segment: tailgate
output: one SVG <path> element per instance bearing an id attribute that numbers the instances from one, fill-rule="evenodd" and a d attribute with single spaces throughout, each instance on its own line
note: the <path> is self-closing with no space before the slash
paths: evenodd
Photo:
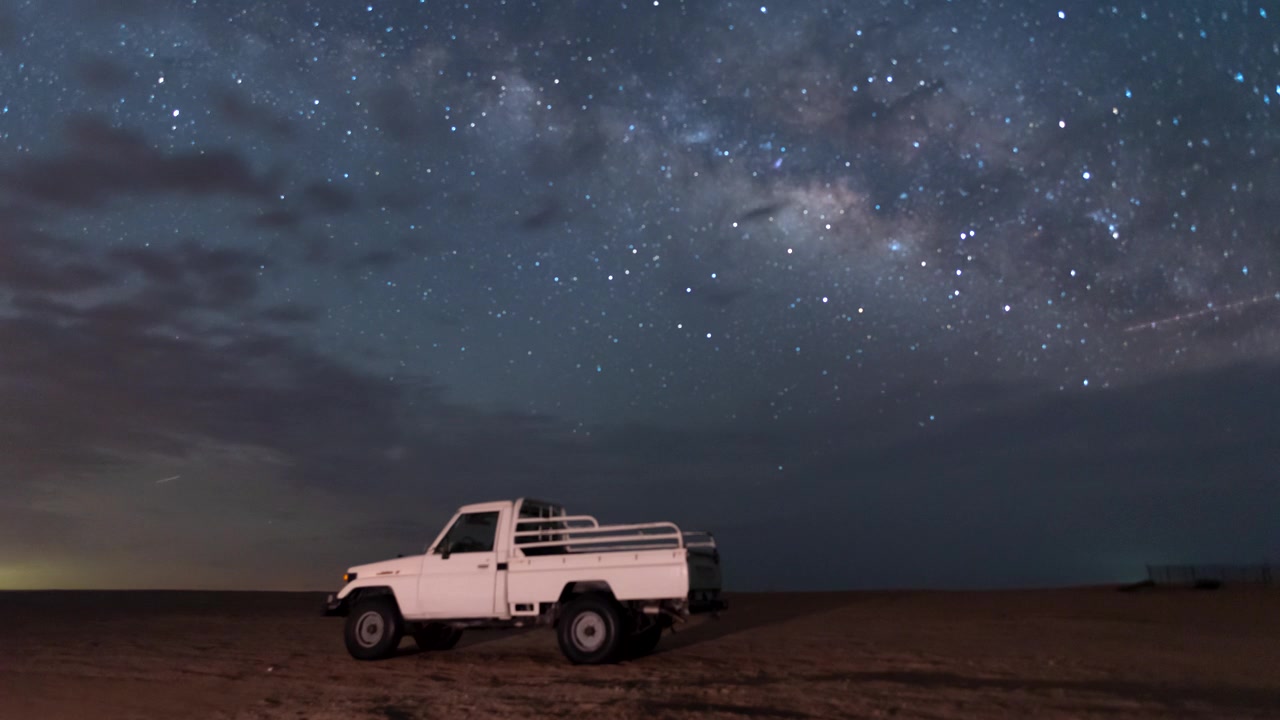
<path id="1" fill-rule="evenodd" d="M 688 549 L 688 560 L 690 591 L 720 591 L 722 583 L 722 579 L 718 553 L 711 553 L 692 548 Z"/>
<path id="2" fill-rule="evenodd" d="M 725 607 L 721 599 L 722 577 L 719 552 L 714 538 L 708 533 L 685 533 L 689 586 L 689 610 L 695 613 L 719 610 Z"/>

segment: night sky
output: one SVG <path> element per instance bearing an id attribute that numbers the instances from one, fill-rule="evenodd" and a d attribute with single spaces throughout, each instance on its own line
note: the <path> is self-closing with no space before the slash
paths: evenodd
<path id="1" fill-rule="evenodd" d="M 744 2 L 551 2 L 4 0 L 0 4 L 0 587 L 332 588 L 347 565 L 420 550 L 458 504 L 525 495 L 556 500 L 609 521 L 673 520 L 718 534 L 730 589 L 1010 586 L 1122 581 L 1144 577 L 1144 563 L 1280 561 L 1280 4 L 1247 2 Z"/>

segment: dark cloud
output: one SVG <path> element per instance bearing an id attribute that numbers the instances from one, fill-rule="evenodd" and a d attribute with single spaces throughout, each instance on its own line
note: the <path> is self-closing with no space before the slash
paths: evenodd
<path id="1" fill-rule="evenodd" d="M 1249 508 L 1280 503 L 1280 492 L 1268 478 L 1280 457 L 1280 434 L 1266 418 L 1280 397 L 1271 391 L 1241 403 L 1241 389 L 1280 388 L 1280 367 L 1253 366 L 1157 382 L 1113 394 L 1083 392 L 1047 399 L 1040 389 L 986 384 L 954 390 L 956 402 L 969 398 L 972 409 L 921 427 L 919 405 L 888 400 L 881 413 L 827 416 L 784 428 L 761 425 L 754 430 L 674 429 L 635 424 L 600 428 L 592 438 L 573 439 L 543 417 L 442 414 L 404 460 L 432 458 L 433 470 L 453 481 L 432 493 L 450 503 L 532 489 L 617 521 L 662 517 L 714 531 L 727 549 L 726 568 L 736 587 L 825 589 L 895 585 L 980 587 L 1128 579 L 1147 562 L 1217 562 L 1247 546 L 1259 558 L 1276 550 L 1269 525 Z M 794 563 L 795 540 L 842 549 L 836 566 Z M 399 542 L 417 542 L 434 530 L 407 513 L 397 521 Z M 1182 430 L 1189 424 L 1199 439 L 1188 444 Z"/>
<path id="2" fill-rule="evenodd" d="M 296 212 L 288 210 L 270 210 L 261 212 L 249 218 L 249 224 L 253 226 L 268 229 L 292 230 L 300 226 L 303 221 L 302 215 Z"/>
<path id="3" fill-rule="evenodd" d="M 76 246 L 54 236 L 18 223 L 0 224 L 0 286 L 22 293 L 72 293 L 103 287 L 115 281 L 119 277 L 94 261 L 88 253 L 81 252 Z"/>
<path id="4" fill-rule="evenodd" d="M 378 127 L 390 137 L 401 143 L 432 142 L 446 137 L 449 131 L 448 121 L 439 113 L 428 112 L 410 89 L 401 84 L 383 86 L 369 95 L 369 106 Z"/>
<path id="5" fill-rule="evenodd" d="M 13 229 L 30 227 L 45 217 L 44 213 L 37 209 L 26 204 L 2 204 L 0 208 L 0 227 Z"/>
<path id="6" fill-rule="evenodd" d="M 302 259 L 309 265 L 324 265 L 333 261 L 335 254 L 332 239 L 323 235 L 313 234 L 306 234 L 301 240 Z"/>
<path id="7" fill-rule="evenodd" d="M 299 207 L 289 208 L 263 209 L 248 218 L 247 222 L 250 227 L 272 230 L 295 231 L 310 219 L 331 217 L 358 209 L 359 202 L 355 193 L 335 186 L 329 183 L 314 182 L 307 185 L 302 192 L 302 202 Z"/>
<path id="8" fill-rule="evenodd" d="M 0 270 L 0 284 L 16 290 L 46 293 L 71 293 L 103 287 L 115 279 L 112 275 L 91 263 L 73 261 L 52 265 L 37 257 L 0 251 L 0 263 L 6 263 Z"/>
<path id="9" fill-rule="evenodd" d="M 169 285 L 179 282 L 184 271 L 181 265 L 180 258 L 173 257 L 172 253 L 146 248 L 127 248 L 112 251 L 110 256 L 123 265 L 140 271 L 152 281 Z"/>
<path id="10" fill-rule="evenodd" d="M 19 37 L 19 27 L 13 14 L 9 10 L 0 9 L 0 50 L 6 50 L 11 48 L 16 45 Z"/>
<path id="11" fill-rule="evenodd" d="M 32 297 L 14 305 L 19 314 L 1 319 L 0 398 L 24 423 L 6 428 L 1 464 L 14 475 L 34 479 L 68 471 L 92 476 L 147 454 L 180 459 L 206 443 L 263 448 L 279 459 L 292 487 L 321 489 L 354 498 L 406 494 L 448 504 L 516 493 L 549 495 L 619 520 L 667 517 L 712 529 L 734 553 L 725 557 L 737 587 L 840 587 L 867 584 L 1003 585 L 1038 579 L 1087 581 L 1134 570 L 1142 561 L 1205 560 L 1227 532 L 1245 546 L 1267 551 L 1267 531 L 1247 518 L 1247 507 L 1280 503 L 1269 477 L 1280 458 L 1280 434 L 1268 418 L 1280 398 L 1280 367 L 1252 366 L 1159 381 L 1122 390 L 1045 396 L 1041 388 L 991 384 L 955 387 L 948 398 L 914 396 L 905 385 L 845 416 L 828 414 L 803 423 L 694 429 L 628 424 L 600 427 L 593 437 L 576 436 L 557 420 L 537 415 L 483 412 L 446 401 L 430 381 L 392 383 L 328 360 L 281 336 L 239 330 L 231 341 L 219 331 L 190 329 L 179 339 L 155 332 L 183 314 L 185 306 L 144 301 L 104 304 L 88 309 Z M 193 276 L 249 272 L 261 258 L 181 246 L 165 254 L 114 254 L 114 263 L 135 268 L 155 286 L 186 285 Z M 350 539 L 371 548 L 417 546 L 445 510 L 425 514 L 403 503 Z M 775 539 L 797 537 L 842 547 L 846 565 L 833 570 L 789 562 L 795 546 Z M 264 312 L 276 321 L 307 320 L 310 312 L 280 307 Z M 923 420 L 932 402 L 952 409 L 952 416 Z M 421 488 L 424 467 L 434 484 Z"/>
<path id="12" fill-rule="evenodd" d="M 529 172 L 535 177 L 559 178 L 582 172 L 590 172 L 598 169 L 607 156 L 609 142 L 598 122 L 589 117 L 578 117 L 566 129 L 570 131 L 555 142 L 543 141 L 531 145 L 528 163 Z"/>
<path id="13" fill-rule="evenodd" d="M 521 229 L 527 231 L 536 231 L 553 224 L 560 217 L 563 211 L 561 204 L 558 200 L 552 198 L 543 202 L 532 211 L 522 215 L 518 224 Z"/>
<path id="14" fill-rule="evenodd" d="M 87 9 L 104 17 L 118 20 L 125 19 L 131 19 L 145 15 L 148 10 L 152 10 L 153 6 L 145 0 L 106 0 L 87 4 Z"/>
<path id="15" fill-rule="evenodd" d="M 315 322 L 320 316 L 319 311 L 313 308 L 309 308 L 296 305 L 281 305 L 268 308 L 259 313 L 259 317 L 268 322 L 284 324 L 305 324 Z"/>
<path id="16" fill-rule="evenodd" d="M 170 249 L 137 248 L 112 251 L 109 255 L 123 266 L 132 268 L 142 273 L 153 283 L 148 292 L 168 293 L 167 302 L 195 308 L 224 308 L 246 304 L 258 294 L 259 275 L 275 263 L 256 253 L 230 248 L 208 248 L 194 242 L 187 242 Z M 181 303 L 177 298 L 186 298 Z"/>
<path id="17" fill-rule="evenodd" d="M 355 196 L 352 192 L 336 186 L 331 183 L 316 182 L 307 185 L 303 191 L 304 200 L 312 209 L 320 213 L 331 214 L 343 213 L 353 210 L 357 204 Z"/>
<path id="18" fill-rule="evenodd" d="M 429 253 L 442 251 L 443 245 L 442 238 L 438 235 L 421 232 L 401 236 L 396 245 L 397 250 L 403 253 L 421 256 Z"/>
<path id="19" fill-rule="evenodd" d="M 177 457 L 204 441 L 262 446 L 300 463 L 297 477 L 318 483 L 333 479 L 332 469 L 315 472 L 336 455 L 345 457 L 344 470 L 351 471 L 357 461 L 355 448 L 371 441 L 393 443 L 398 436 L 395 390 L 319 358 L 283 338 L 257 332 L 238 332 L 230 340 L 220 329 L 187 327 L 181 338 L 162 332 L 182 310 L 146 302 L 107 303 L 85 310 L 38 299 L 21 305 L 22 315 L 0 319 L 0 337 L 10 351 L 0 363 L 0 391 L 7 407 L 26 420 L 5 432 L 5 465 L 36 480 L 69 465 L 102 469 L 153 452 Z M 313 442 L 329 446 L 312 465 Z M 300 425 L 292 413 L 301 410 L 313 419 Z"/>
<path id="20" fill-rule="evenodd" d="M 422 195 L 407 187 L 390 189 L 383 189 L 373 193 L 375 205 L 400 212 L 408 212 L 419 208 L 425 203 Z"/>
<path id="21" fill-rule="evenodd" d="M 765 221 L 783 209 L 790 203 L 784 201 L 770 203 L 749 209 L 740 215 L 736 220 L 741 223 L 756 221 Z"/>
<path id="22" fill-rule="evenodd" d="M 0 469 L 28 485 L 60 473 L 74 484 L 153 456 L 179 461 L 209 445 L 259 447 L 284 461 L 289 481 L 346 494 L 371 476 L 391 485 L 415 477 L 422 458 L 436 457 L 448 471 L 491 480 L 510 472 L 511 466 L 481 449 L 499 443 L 515 448 L 540 442 L 531 435 L 536 422 L 514 416 L 493 418 L 443 401 L 430 383 L 398 384 L 351 369 L 263 326 L 247 326 L 240 320 L 251 315 L 274 325 L 313 323 L 317 311 L 297 304 L 245 311 L 257 293 L 257 275 L 272 264 L 254 253 L 187 242 L 167 248 L 117 249 L 91 265 L 104 268 L 118 298 L 89 304 L 67 302 L 51 296 L 80 289 L 28 274 L 4 279 L 15 295 L 0 323 L 0 344 L 9 349 L 0 360 L 0 403 L 24 422 L 6 426 L 0 437 Z M 26 244 L 44 243 L 52 267 L 63 267 L 56 258 L 82 251 L 76 244 L 31 233 Z"/>
<path id="23" fill-rule="evenodd" d="M 1235 557 L 1266 558 L 1278 550 L 1269 523 L 1251 509 L 1280 504 L 1280 491 L 1270 479 L 1280 455 L 1280 431 L 1266 419 L 1280 397 L 1280 366 L 1246 366 L 1150 383 L 1111 393 L 1084 392 L 1048 397 L 1038 389 L 985 384 L 955 391 L 954 401 L 971 398 L 971 409 L 952 401 L 953 416 L 923 422 L 924 404 L 891 402 L 879 413 L 817 417 L 813 422 L 737 434 L 630 427 L 601 433 L 597 450 L 613 460 L 596 463 L 596 471 L 612 466 L 629 480 L 566 494 L 576 501 L 604 507 L 611 517 L 631 518 L 674 515 L 709 527 L 739 558 L 725 557 L 733 582 L 756 587 L 1011 586 L 1026 583 L 1084 583 L 1140 576 L 1144 562 L 1224 562 Z M 837 567 L 793 563 L 792 546 L 779 538 L 805 538 L 807 543 L 843 548 Z M 679 496 L 678 508 L 661 499 Z"/>
<path id="24" fill-rule="evenodd" d="M 133 74 L 127 67 L 108 58 L 100 57 L 91 57 L 83 60 L 77 65 L 77 72 L 80 80 L 88 89 L 96 91 L 112 92 L 120 90 L 132 79 Z"/>
<path id="25" fill-rule="evenodd" d="M 389 268 L 398 262 L 400 258 L 398 254 L 392 251 L 386 250 L 373 250 L 361 254 L 350 263 L 351 268 L 357 270 L 381 270 Z"/>
<path id="26" fill-rule="evenodd" d="M 81 117 L 68 123 L 67 136 L 72 148 L 57 157 L 24 157 L 0 176 L 10 191 L 34 200 L 60 205 L 93 208 L 115 196 L 126 195 L 179 193 L 194 195 L 227 194 L 251 198 L 264 198 L 271 190 L 266 180 L 256 175 L 245 160 L 233 152 L 213 150 L 165 155 L 153 149 L 141 134 L 111 126 L 99 118 Z"/>
<path id="27" fill-rule="evenodd" d="M 286 140 L 295 137 L 294 127 L 288 120 L 277 116 L 272 111 L 254 104 L 240 93 L 233 91 L 226 91 L 215 94 L 216 107 L 227 120 L 237 127 L 247 130 L 261 133 L 276 139 Z"/>

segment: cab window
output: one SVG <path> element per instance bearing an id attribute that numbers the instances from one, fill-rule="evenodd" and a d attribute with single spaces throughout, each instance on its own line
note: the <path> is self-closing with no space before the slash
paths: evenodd
<path id="1" fill-rule="evenodd" d="M 463 514 L 457 519 L 440 544 L 435 548 L 435 554 L 442 554 L 444 547 L 447 545 L 451 554 L 466 553 L 493 552 L 499 518 L 499 511 Z"/>

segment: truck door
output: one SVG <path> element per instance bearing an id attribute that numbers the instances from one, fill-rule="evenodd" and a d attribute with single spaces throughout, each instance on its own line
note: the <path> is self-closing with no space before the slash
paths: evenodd
<path id="1" fill-rule="evenodd" d="M 496 510 L 461 514 L 442 539 L 426 557 L 419 581 L 419 606 L 424 618 L 486 618 L 495 616 L 495 588 L 497 577 L 497 536 L 502 513 Z"/>

